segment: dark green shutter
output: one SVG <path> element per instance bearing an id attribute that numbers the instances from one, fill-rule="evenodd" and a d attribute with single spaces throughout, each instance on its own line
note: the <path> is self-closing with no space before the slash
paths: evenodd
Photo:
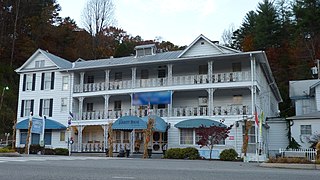
<path id="1" fill-rule="evenodd" d="M 44 90 L 44 83 L 45 73 L 42 73 L 41 76 L 41 90 Z"/>
<path id="2" fill-rule="evenodd" d="M 36 74 L 33 74 L 32 87 L 32 91 L 35 91 L 36 78 Z"/>
<path id="3" fill-rule="evenodd" d="M 49 113 L 49 117 L 52 117 L 53 105 L 53 99 L 50 99 L 50 104 Z"/>
<path id="4" fill-rule="evenodd" d="M 40 99 L 39 111 L 39 115 L 41 118 L 42 114 L 43 104 L 43 99 Z"/>
<path id="5" fill-rule="evenodd" d="M 27 90 L 26 89 L 26 74 L 24 74 L 23 77 L 23 91 Z"/>
<path id="6" fill-rule="evenodd" d="M 51 74 L 51 89 L 54 89 L 54 82 L 55 76 L 54 78 L 55 74 L 53 71 Z"/>
<path id="7" fill-rule="evenodd" d="M 21 105 L 21 112 L 20 117 L 23 117 L 24 115 L 24 104 L 25 100 L 22 100 Z"/>
<path id="8" fill-rule="evenodd" d="M 33 116 L 34 114 L 34 100 L 31 100 L 31 105 L 30 110 L 32 113 Z"/>

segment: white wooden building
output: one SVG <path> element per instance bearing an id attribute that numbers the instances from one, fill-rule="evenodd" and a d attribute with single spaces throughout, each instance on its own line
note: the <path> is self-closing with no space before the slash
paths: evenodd
<path id="1" fill-rule="evenodd" d="M 320 134 L 320 79 L 314 79 L 310 80 L 291 81 L 289 82 L 290 98 L 293 102 L 295 106 L 296 115 L 292 117 L 286 118 L 291 121 L 291 130 L 292 136 L 301 147 L 302 148 L 308 148 L 312 145 L 309 142 L 310 137 Z"/>
<path id="2" fill-rule="evenodd" d="M 258 114 L 264 113 L 263 123 L 265 124 L 265 118 L 277 116 L 279 108 L 278 103 L 282 101 L 279 91 L 271 71 L 265 52 L 261 51 L 247 52 L 242 52 L 219 45 L 213 42 L 201 34 L 185 50 L 169 52 L 157 52 L 155 45 L 144 45 L 136 47 L 136 55 L 127 57 L 70 62 L 45 51 L 38 49 L 17 71 L 20 75 L 20 81 L 18 115 L 18 122 L 27 121 L 30 110 L 36 119 L 44 115 L 49 119 L 66 126 L 72 112 L 71 135 L 75 142 L 72 147 L 72 152 L 103 152 L 107 146 L 107 129 L 110 122 L 117 124 L 117 120 L 124 117 L 135 116 L 143 118 L 149 113 L 160 119 L 159 123 L 166 124 L 165 131 L 154 132 L 151 142 L 153 153 L 161 153 L 163 144 L 167 144 L 168 148 L 179 147 L 197 147 L 204 156 L 207 152 L 196 145 L 197 138 L 194 128 L 181 125 L 188 120 L 194 125 L 200 125 L 199 122 L 210 120 L 214 122 L 221 122 L 228 126 L 234 124 L 228 139 L 215 146 L 213 156 L 217 158 L 222 149 L 233 148 L 240 154 L 242 147 L 244 118 L 254 123 L 254 114 L 256 110 Z M 133 151 L 142 151 L 143 135 L 141 130 L 124 127 L 115 128 L 113 147 L 115 152 L 125 144 L 130 143 Z M 138 93 L 170 92 L 170 104 L 152 104 L 149 109 L 147 105 L 134 105 L 133 96 Z M 67 147 L 65 141 L 69 134 L 66 129 L 47 127 L 46 147 Z M 253 126 L 249 134 L 248 156 L 256 157 L 258 136 L 256 132 L 257 127 Z M 23 140 L 26 127 L 17 128 L 17 146 L 24 146 L 25 139 Z M 266 139 L 268 132 L 264 125 L 261 139 L 263 155 L 267 153 Z"/>

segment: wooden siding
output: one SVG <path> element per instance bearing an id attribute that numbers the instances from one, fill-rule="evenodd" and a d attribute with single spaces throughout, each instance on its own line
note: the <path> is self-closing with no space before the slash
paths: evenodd
<path id="1" fill-rule="evenodd" d="M 278 151 L 280 147 L 281 148 L 286 148 L 288 145 L 288 139 L 287 135 L 288 131 L 286 121 L 282 120 L 284 121 L 278 122 L 269 122 L 268 120 L 268 124 L 270 127 L 268 131 L 269 131 L 269 136 L 267 144 L 268 144 L 268 149 L 271 151 Z"/>
<path id="2" fill-rule="evenodd" d="M 45 67 L 52 67 L 57 66 L 49 60 L 48 59 L 48 58 L 43 55 L 44 54 L 38 53 L 34 58 L 34 59 L 27 64 L 26 65 L 22 70 L 29 69 L 34 69 L 35 67 L 35 63 L 36 61 L 45 60 L 44 68 Z"/>
<path id="3" fill-rule="evenodd" d="M 218 49 L 210 44 L 206 41 L 201 38 L 186 52 L 185 53 L 182 57 L 191 57 L 207 55 L 218 54 L 222 54 L 222 52 Z M 201 44 L 202 43 L 204 44 Z"/>

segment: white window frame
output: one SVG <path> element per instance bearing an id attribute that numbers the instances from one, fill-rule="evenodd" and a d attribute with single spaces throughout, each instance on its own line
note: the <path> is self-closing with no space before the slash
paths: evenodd
<path id="1" fill-rule="evenodd" d="M 67 112 L 68 98 L 61 98 L 61 112 Z"/>
<path id="2" fill-rule="evenodd" d="M 65 131 L 61 131 L 60 134 L 60 141 L 65 141 Z"/>
<path id="3" fill-rule="evenodd" d="M 51 88 L 51 77 L 52 73 L 50 71 L 49 73 L 45 73 L 44 76 L 44 89 L 46 90 L 50 90 Z"/>
<path id="4" fill-rule="evenodd" d="M 24 105 L 24 116 L 29 116 L 31 111 L 32 100 L 25 100 Z"/>
<path id="5" fill-rule="evenodd" d="M 194 131 L 193 129 L 183 128 L 184 129 L 180 129 L 180 145 L 194 145 Z"/>
<path id="6" fill-rule="evenodd" d="M 65 91 L 69 90 L 69 76 L 62 76 L 62 90 Z"/>
<path id="7" fill-rule="evenodd" d="M 50 99 L 43 99 L 42 110 L 42 115 L 45 115 L 49 117 L 50 109 Z"/>
<path id="8" fill-rule="evenodd" d="M 26 90 L 28 91 L 32 91 L 33 79 L 33 75 L 31 74 L 27 74 L 26 77 Z"/>
<path id="9" fill-rule="evenodd" d="M 35 68 L 40 68 L 44 67 L 45 63 L 45 60 L 37 60 L 39 61 L 35 61 Z"/>
<path id="10" fill-rule="evenodd" d="M 300 134 L 303 135 L 311 135 L 312 133 L 312 126 L 310 125 L 300 125 Z"/>

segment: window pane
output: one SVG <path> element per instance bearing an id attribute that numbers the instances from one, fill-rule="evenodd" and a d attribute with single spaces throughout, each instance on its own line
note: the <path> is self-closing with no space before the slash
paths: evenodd
<path id="1" fill-rule="evenodd" d="M 63 76 L 62 79 L 63 84 L 62 85 L 62 90 L 64 90 L 64 91 L 69 89 L 69 77 L 67 76 Z"/>
<path id="2" fill-rule="evenodd" d="M 47 89 L 45 90 L 51 89 L 51 73 L 45 73 L 44 84 L 44 89 Z"/>
<path id="3" fill-rule="evenodd" d="M 31 74 L 28 74 L 26 80 L 26 90 L 32 90 L 32 79 L 33 79 Z"/>
<path id="4" fill-rule="evenodd" d="M 25 100 L 24 111 L 24 116 L 29 116 L 31 111 L 31 100 Z"/>
<path id="5" fill-rule="evenodd" d="M 50 106 L 50 99 L 44 99 L 43 102 L 43 115 L 45 115 L 49 116 Z"/>
<path id="6" fill-rule="evenodd" d="M 311 125 L 301 125 L 300 128 L 301 135 L 311 135 L 312 134 Z"/>
<path id="7" fill-rule="evenodd" d="M 193 129 L 181 129 L 180 132 L 180 144 L 193 144 Z"/>
<path id="8" fill-rule="evenodd" d="M 44 141 L 45 145 L 51 145 L 52 133 L 51 131 L 46 131 L 44 137 Z"/>
<path id="9" fill-rule="evenodd" d="M 65 141 L 65 131 L 61 131 L 63 132 L 60 132 L 60 141 Z"/>
<path id="10" fill-rule="evenodd" d="M 61 110 L 62 112 L 66 112 L 67 110 L 67 98 L 61 98 Z"/>
<path id="11" fill-rule="evenodd" d="M 26 131 L 20 131 L 20 144 L 25 144 L 26 143 L 27 133 Z"/>

